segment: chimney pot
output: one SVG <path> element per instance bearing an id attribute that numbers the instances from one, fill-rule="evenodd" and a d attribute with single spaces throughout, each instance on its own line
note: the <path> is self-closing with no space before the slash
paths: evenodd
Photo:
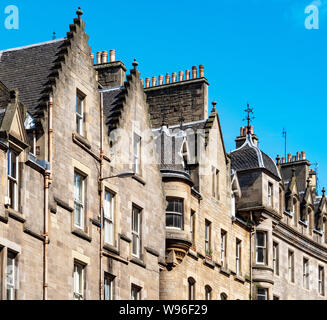
<path id="1" fill-rule="evenodd" d="M 183 71 L 179 71 L 179 81 L 183 81 Z"/>
<path id="2" fill-rule="evenodd" d="M 142 87 L 144 87 L 144 82 L 143 78 L 139 79 L 141 80 Z"/>
<path id="3" fill-rule="evenodd" d="M 300 152 L 297 152 L 297 153 L 296 157 L 298 162 L 300 159 Z"/>
<path id="4" fill-rule="evenodd" d="M 291 157 L 293 156 L 289 153 L 287 156 L 287 162 L 291 162 Z"/>
<path id="5" fill-rule="evenodd" d="M 185 80 L 189 80 L 190 78 L 190 70 L 186 70 L 185 73 Z"/>
<path id="6" fill-rule="evenodd" d="M 159 85 L 162 85 L 163 83 L 163 75 L 159 75 Z"/>
<path id="7" fill-rule="evenodd" d="M 204 77 L 204 65 L 200 65 L 199 68 L 199 77 L 202 78 Z"/>
<path id="8" fill-rule="evenodd" d="M 253 124 L 252 126 L 251 124 L 250 129 L 251 134 L 253 134 Z"/>
<path id="9" fill-rule="evenodd" d="M 302 156 L 302 160 L 306 160 L 306 152 L 304 151 L 301 152 Z"/>
<path id="10" fill-rule="evenodd" d="M 296 160 L 296 156 L 292 156 L 292 161 L 295 162 Z"/>
<path id="11" fill-rule="evenodd" d="M 154 77 L 152 77 L 152 85 L 153 87 L 156 86 L 157 79 L 154 75 Z"/>
<path id="12" fill-rule="evenodd" d="M 172 83 L 175 83 L 177 78 L 177 74 L 178 73 L 174 72 L 172 74 Z"/>
<path id="13" fill-rule="evenodd" d="M 240 130 L 240 135 L 241 137 L 244 136 L 243 131 L 243 127 L 241 127 Z"/>
<path id="14" fill-rule="evenodd" d="M 282 157 L 282 162 L 284 165 L 285 161 L 285 157 Z"/>
<path id="15" fill-rule="evenodd" d="M 196 79 L 197 77 L 197 67 L 196 66 L 192 66 L 192 79 Z"/>
<path id="16" fill-rule="evenodd" d="M 97 52 L 96 55 L 96 62 L 97 64 L 101 64 L 101 57 L 102 53 L 101 52 Z"/>
<path id="17" fill-rule="evenodd" d="M 165 77 L 165 83 L 168 84 L 170 83 L 170 76 L 168 72 Z"/>
<path id="18" fill-rule="evenodd" d="M 102 64 L 103 63 L 107 63 L 108 61 L 108 52 L 107 51 L 103 51 L 101 55 Z"/>
<path id="19" fill-rule="evenodd" d="M 145 87 L 148 88 L 150 87 L 150 78 L 146 78 L 145 82 L 146 80 L 146 84 Z"/>
<path id="20" fill-rule="evenodd" d="M 109 53 L 110 57 L 110 62 L 114 62 L 115 60 L 115 50 L 113 49 L 112 51 L 111 49 Z"/>
<path id="21" fill-rule="evenodd" d="M 93 66 L 94 64 L 94 54 L 92 53 L 91 52 L 90 56 L 92 64 Z"/>

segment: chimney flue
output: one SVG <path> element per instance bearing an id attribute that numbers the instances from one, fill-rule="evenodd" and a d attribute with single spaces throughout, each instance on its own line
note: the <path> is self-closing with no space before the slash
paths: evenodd
<path id="1" fill-rule="evenodd" d="M 101 55 L 102 61 L 102 63 L 107 63 L 108 59 L 108 52 L 107 51 L 103 51 Z"/>
<path id="2" fill-rule="evenodd" d="M 102 53 L 101 52 L 97 52 L 96 55 L 96 62 L 97 64 L 101 64 L 101 57 Z"/>
<path id="3" fill-rule="evenodd" d="M 110 62 L 114 62 L 115 60 L 115 50 L 110 50 L 109 54 L 110 56 Z"/>
<path id="4" fill-rule="evenodd" d="M 163 75 L 159 75 L 159 85 L 163 85 Z"/>
<path id="5" fill-rule="evenodd" d="M 196 66 L 192 66 L 192 79 L 196 79 L 197 77 L 197 67 Z"/>
<path id="6" fill-rule="evenodd" d="M 154 75 L 154 77 L 152 77 L 152 85 L 153 87 L 156 86 L 157 79 Z"/>
<path id="7" fill-rule="evenodd" d="M 165 77 L 165 83 L 168 84 L 170 83 L 170 76 L 168 72 Z"/>
<path id="8" fill-rule="evenodd" d="M 202 78 L 204 77 L 204 65 L 200 65 L 199 68 L 199 77 Z"/>
<path id="9" fill-rule="evenodd" d="M 174 72 L 172 74 L 172 83 L 175 83 L 177 78 L 177 74 L 178 73 Z"/>
<path id="10" fill-rule="evenodd" d="M 145 82 L 146 80 L 146 86 L 144 87 L 149 88 L 150 86 L 150 78 L 146 78 Z"/>
<path id="11" fill-rule="evenodd" d="M 179 71 L 179 80 L 177 81 L 183 81 L 183 71 Z"/>

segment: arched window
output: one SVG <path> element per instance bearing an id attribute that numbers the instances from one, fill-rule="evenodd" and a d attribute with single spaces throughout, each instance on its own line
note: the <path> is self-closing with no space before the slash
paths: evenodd
<path id="1" fill-rule="evenodd" d="M 221 300 L 228 300 L 228 297 L 226 293 L 221 293 L 220 296 Z"/>
<path id="2" fill-rule="evenodd" d="M 190 277 L 188 279 L 188 300 L 195 300 L 195 286 L 196 280 L 195 282 L 194 278 Z"/>
<path id="3" fill-rule="evenodd" d="M 211 300 L 212 298 L 212 288 L 208 285 L 206 285 L 205 288 L 205 300 Z"/>

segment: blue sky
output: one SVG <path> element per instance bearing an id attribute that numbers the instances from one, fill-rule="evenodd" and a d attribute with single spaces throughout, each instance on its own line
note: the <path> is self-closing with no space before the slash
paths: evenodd
<path id="1" fill-rule="evenodd" d="M 319 30 L 309 30 L 304 27 L 306 15 L 304 9 L 314 1 L 310 0 L 232 0 L 208 1 L 182 0 L 150 1 L 146 0 L 132 1 L 91 1 L 87 0 L 71 1 L 58 0 L 47 3 L 43 1 L 9 0 L 2 0 L 0 4 L 0 50 L 50 40 L 54 30 L 58 38 L 65 37 L 79 4 L 84 12 L 83 16 L 93 52 L 116 49 L 116 60 L 122 60 L 129 70 L 134 57 L 138 60 L 141 73 L 143 78 L 189 69 L 194 65 L 204 64 L 206 76 L 210 83 L 209 92 L 210 101 L 217 100 L 227 152 L 234 148 L 234 139 L 239 133 L 239 128 L 243 125 L 244 111 L 247 101 L 255 110 L 254 129 L 259 138 L 260 147 L 273 158 L 284 153 L 284 144 L 281 130 L 286 127 L 288 138 L 288 152 L 294 154 L 298 151 L 306 150 L 309 161 L 319 164 L 319 178 L 320 188 L 327 185 L 327 179 L 326 116 L 327 92 L 326 88 L 327 62 L 327 0 L 317 0 L 313 2 L 319 7 Z M 19 9 L 19 30 L 6 30 L 4 26 L 5 15 L 4 10 L 7 5 L 16 5 Z"/>

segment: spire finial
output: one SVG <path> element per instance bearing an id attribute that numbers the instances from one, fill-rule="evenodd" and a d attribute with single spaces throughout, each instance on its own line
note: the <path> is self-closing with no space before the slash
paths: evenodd
<path id="1" fill-rule="evenodd" d="M 216 101 L 212 101 L 213 108 L 216 108 L 217 102 Z"/>
<path id="2" fill-rule="evenodd" d="M 325 196 L 325 192 L 326 192 L 325 188 L 323 186 L 322 193 L 323 198 Z"/>
<path id="3" fill-rule="evenodd" d="M 251 122 L 255 117 L 252 116 L 252 117 L 249 115 L 253 114 L 253 110 L 255 109 L 251 108 L 250 107 L 248 103 L 247 105 L 247 109 L 243 110 L 247 113 L 247 117 L 244 119 L 242 120 L 245 121 L 246 119 L 247 123 L 247 130 L 248 134 L 251 133 Z"/>
<path id="4" fill-rule="evenodd" d="M 55 40 L 56 38 L 56 32 L 53 32 L 52 40 Z"/>
<path id="5" fill-rule="evenodd" d="M 77 9 L 76 13 L 79 19 L 83 14 L 83 10 L 82 12 L 81 7 L 78 7 L 78 11 Z"/>
<path id="6" fill-rule="evenodd" d="M 134 60 L 132 64 L 134 68 L 134 70 L 136 70 L 138 65 L 138 61 L 137 63 L 136 58 L 134 58 Z"/>

